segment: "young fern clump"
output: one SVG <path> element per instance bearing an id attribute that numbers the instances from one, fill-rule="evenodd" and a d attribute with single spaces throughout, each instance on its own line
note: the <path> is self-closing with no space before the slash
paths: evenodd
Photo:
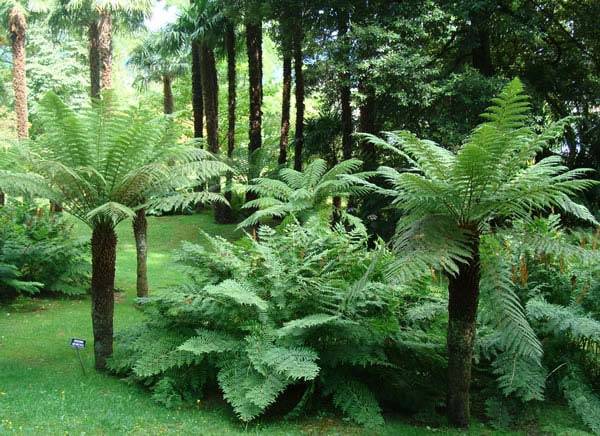
<path id="1" fill-rule="evenodd" d="M 313 216 L 332 215 L 332 204 L 328 203 L 333 197 L 344 198 L 365 192 L 364 188 L 352 179 L 348 179 L 341 177 L 356 172 L 362 165 L 361 160 L 353 159 L 343 161 L 328 170 L 326 161 L 322 159 L 317 159 L 307 165 L 303 173 L 289 168 L 282 168 L 279 173 L 280 179 L 258 178 L 254 180 L 254 184 L 249 186 L 248 191 L 258 198 L 246 203 L 243 207 L 254 211 L 249 217 L 239 224 L 240 228 L 258 225 L 265 220 L 293 216 L 302 222 Z M 366 175 L 356 175 L 361 181 Z"/>
<path id="2" fill-rule="evenodd" d="M 432 267 L 446 272 L 449 292 L 447 345 L 448 349 L 448 418 L 452 424 L 463 427 L 469 424 L 469 392 L 476 321 L 481 280 L 498 275 L 482 271 L 481 252 L 482 236 L 491 231 L 491 222 L 530 217 L 533 211 L 555 207 L 591 223 L 597 223 L 593 215 L 583 206 L 571 200 L 575 194 L 594 185 L 593 181 L 581 178 L 589 171 L 584 169 L 569 170 L 562 163 L 560 156 L 550 156 L 536 162 L 536 155 L 552 141 L 560 137 L 569 119 L 558 121 L 539 133 L 529 126 L 529 103 L 520 81 L 516 79 L 508 84 L 483 116 L 485 120 L 454 153 L 405 131 L 387 133 L 385 139 L 366 134 L 366 139 L 397 154 L 408 162 L 412 170 L 400 172 L 390 167 L 382 167 L 377 171 L 392 187 L 384 189 L 362 181 L 366 186 L 393 197 L 393 203 L 403 215 L 398 224 L 393 246 L 399 258 L 389 273 L 403 280 L 426 273 Z M 507 309 L 522 319 L 515 298 Z M 506 292 L 506 287 L 498 280 L 499 292 Z M 361 183 L 357 177 L 344 176 L 348 179 Z M 524 330 L 528 328 L 520 321 Z M 526 337 L 534 338 L 527 332 Z"/>
<path id="3" fill-rule="evenodd" d="M 377 393 L 385 391 L 380 387 L 388 377 L 382 369 L 395 367 L 388 357 L 399 330 L 398 309 L 400 303 L 399 288 L 385 279 L 384 271 L 393 257 L 381 244 L 373 251 L 367 251 L 368 237 L 363 227 L 348 232 L 342 226 L 332 229 L 313 218 L 304 226 L 292 223 L 279 233 L 265 226 L 260 228 L 258 242 L 248 238 L 236 244 L 205 235 L 206 247 L 186 243 L 179 259 L 189 268 L 191 276 L 187 284 L 162 295 L 151 297 L 145 306 L 150 321 L 135 332 L 124 332 L 111 365 L 113 369 L 151 386 L 157 399 L 167 403 L 201 394 L 201 389 L 211 368 L 216 368 L 216 380 L 226 399 L 241 420 L 250 421 L 263 414 L 281 398 L 295 399 L 296 406 L 289 413 L 295 415 L 314 405 L 319 398 L 331 399 L 334 406 L 361 425 L 376 426 L 383 422 Z M 203 374 L 197 384 L 189 383 L 189 374 Z"/>
<path id="4" fill-rule="evenodd" d="M 178 191 L 183 191 L 180 201 L 223 201 L 220 195 L 208 192 L 193 193 L 191 188 L 195 185 L 225 172 L 227 166 L 215 160 L 207 153 L 191 145 L 176 144 L 168 121 L 135 108 L 121 109 L 111 94 L 107 94 L 89 107 L 75 110 L 64 104 L 56 95 L 49 93 L 41 100 L 39 117 L 43 133 L 24 152 L 22 158 L 30 172 L 0 171 L 0 187 L 8 193 L 43 197 L 62 205 L 65 210 L 87 224 L 92 230 L 91 244 L 92 258 L 92 316 L 94 336 L 95 363 L 98 370 L 105 367 L 107 357 L 112 354 L 113 336 L 114 282 L 117 238 L 115 228 L 118 223 L 136 215 L 136 211 L 151 204 L 160 203 L 165 195 Z"/>

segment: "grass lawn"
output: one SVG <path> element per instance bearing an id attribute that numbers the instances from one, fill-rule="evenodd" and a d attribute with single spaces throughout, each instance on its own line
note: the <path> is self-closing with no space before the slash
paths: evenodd
<path id="1" fill-rule="evenodd" d="M 262 421 L 245 427 L 234 419 L 227 406 L 217 402 L 200 402 L 180 409 L 170 410 L 154 403 L 142 389 L 113 377 L 93 372 L 91 334 L 90 302 L 87 298 L 79 300 L 20 300 L 11 307 L 0 307 L 0 434 L 138 434 L 158 434 L 163 433 L 205 435 L 250 434 L 268 435 L 323 434 L 341 435 L 352 434 L 416 435 L 433 433 L 444 434 L 465 434 L 447 430 L 413 426 L 398 419 L 389 419 L 384 429 L 376 433 L 370 433 L 330 417 L 290 422 Z M 233 226 L 216 226 L 209 214 L 149 219 L 149 281 L 152 289 L 166 288 L 182 280 L 182 274 L 172 262 L 172 252 L 183 240 L 198 241 L 199 229 L 231 238 L 237 237 Z M 142 316 L 135 306 L 135 250 L 130 223 L 126 222 L 118 227 L 117 287 L 125 291 L 115 308 L 115 330 L 141 321 Z M 536 434 L 586 434 L 576 417 L 562 407 L 545 406 L 534 412 L 540 423 L 528 430 Z M 71 337 L 85 338 L 90 342 L 82 355 L 87 374 L 83 375 L 76 354 L 68 345 Z M 467 434 L 510 434 L 494 431 L 476 422 Z M 76 223 L 76 231 L 83 236 L 89 235 L 89 229 Z"/>

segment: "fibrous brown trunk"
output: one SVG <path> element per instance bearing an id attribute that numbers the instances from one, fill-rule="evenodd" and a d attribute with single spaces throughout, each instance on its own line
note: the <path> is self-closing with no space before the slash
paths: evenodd
<path id="1" fill-rule="evenodd" d="M 471 380 L 472 357 L 476 333 L 476 321 L 479 291 L 480 272 L 479 237 L 473 236 L 470 244 L 473 255 L 468 264 L 461 264 L 457 275 L 449 277 L 449 296 L 448 311 L 449 315 L 447 337 L 448 367 L 448 383 L 447 414 L 449 422 L 454 426 L 466 428 L 469 424 L 470 416 L 469 391 Z"/>
<path id="2" fill-rule="evenodd" d="M 15 107 L 17 127 L 17 135 L 20 140 L 28 137 L 28 115 L 27 94 L 26 71 L 26 62 L 25 39 L 27 26 L 24 11 L 20 5 L 16 5 L 9 11 L 9 29 L 12 46 L 13 68 L 13 86 L 15 102 Z"/>
<path id="3" fill-rule="evenodd" d="M 287 149 L 289 141 L 290 119 L 290 106 L 291 94 L 292 72 L 292 59 L 289 53 L 284 53 L 283 58 L 283 73 L 282 96 L 281 126 L 280 133 L 278 165 L 284 165 L 287 161 Z"/>
<path id="4" fill-rule="evenodd" d="M 4 192 L 0 191 L 0 207 L 5 206 L 6 202 L 6 197 Z"/>
<path id="5" fill-rule="evenodd" d="M 101 10 L 98 24 L 99 40 L 99 51 L 101 70 L 101 89 L 103 90 L 112 88 L 112 18 L 110 11 L 106 10 Z"/>
<path id="6" fill-rule="evenodd" d="M 248 60 L 249 92 L 249 143 L 248 148 L 250 165 L 249 166 L 249 180 L 253 179 L 258 176 L 258 169 L 255 160 L 257 150 L 261 148 L 262 142 L 262 107 L 261 109 L 262 98 L 262 22 L 248 19 L 246 23 L 246 41 Z M 255 195 L 247 191 L 246 198 L 247 201 L 254 199 Z"/>
<path id="7" fill-rule="evenodd" d="M 302 171 L 302 158 L 304 139 L 304 94 L 303 61 L 302 49 L 303 39 L 303 32 L 300 18 L 296 24 L 296 28 L 293 37 L 293 51 L 294 63 L 295 85 L 295 93 L 296 115 L 295 125 L 294 148 L 294 169 L 298 171 Z"/>
<path id="8" fill-rule="evenodd" d="M 235 146 L 236 109 L 237 91 L 236 62 L 235 29 L 232 23 L 228 21 L 225 34 L 225 41 L 227 57 L 228 102 L 228 120 L 227 143 L 227 158 L 232 159 Z M 232 197 L 232 174 L 228 173 L 226 179 L 226 187 L 225 198 L 231 205 Z M 222 216 L 223 222 L 234 222 L 234 216 L 233 211 L 230 206 L 225 206 Z"/>
<path id="9" fill-rule="evenodd" d="M 137 267 L 137 278 L 136 283 L 137 297 L 148 297 L 149 287 L 147 273 L 147 222 L 145 209 L 141 209 L 136 212 L 136 216 L 133 220 L 133 231 L 136 245 Z"/>
<path id="10" fill-rule="evenodd" d="M 117 238 L 113 226 L 109 224 L 98 224 L 93 228 L 91 245 L 92 253 L 92 320 L 94 343 L 95 367 L 99 370 L 105 370 L 107 358 L 111 356 L 113 351 L 113 326 L 114 304 L 114 286 Z"/>
<path id="11" fill-rule="evenodd" d="M 236 111 L 236 87 L 237 83 L 236 74 L 236 59 L 235 36 L 235 31 L 232 23 L 228 23 L 226 30 L 226 42 L 227 60 L 228 82 L 228 129 L 227 138 L 228 142 L 227 155 L 230 159 L 232 157 L 235 146 L 235 133 Z"/>
<path id="12" fill-rule="evenodd" d="M 172 114 L 174 110 L 174 99 L 172 89 L 172 80 L 170 76 L 164 74 L 163 79 L 163 109 L 165 114 Z"/>
<path id="13" fill-rule="evenodd" d="M 216 155 L 220 153 L 220 147 L 218 135 L 218 82 L 216 66 L 216 62 L 213 49 L 205 42 L 201 42 L 201 66 L 202 84 L 204 99 L 203 101 L 206 119 L 207 144 L 210 152 Z M 226 221 L 226 215 L 228 207 L 221 202 L 217 202 L 214 206 L 214 215 L 217 222 L 221 223 Z M 209 182 L 209 189 L 213 192 L 221 192 L 220 177 L 216 177 Z"/>
<path id="14" fill-rule="evenodd" d="M 88 58 L 90 73 L 90 94 L 93 100 L 100 97 L 100 69 L 99 37 L 98 24 L 96 21 L 90 21 L 88 28 Z"/>
<path id="15" fill-rule="evenodd" d="M 204 115 L 203 94 L 202 85 L 201 62 L 201 52 L 200 43 L 197 41 L 193 41 L 191 50 L 192 58 L 192 103 L 194 123 L 194 137 L 199 138 L 203 137 L 203 121 Z"/>

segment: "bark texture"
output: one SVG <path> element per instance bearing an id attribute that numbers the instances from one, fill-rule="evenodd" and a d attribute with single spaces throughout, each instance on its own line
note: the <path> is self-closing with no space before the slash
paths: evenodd
<path id="1" fill-rule="evenodd" d="M 192 103 L 194 123 L 194 137 L 199 138 L 203 137 L 204 121 L 203 122 L 204 116 L 203 94 L 202 85 L 201 62 L 201 52 L 200 43 L 197 41 L 193 41 L 191 50 L 192 58 Z"/>
<path id="2" fill-rule="evenodd" d="M 292 59 L 289 53 L 284 53 L 283 60 L 283 73 L 282 96 L 281 124 L 280 133 L 278 164 L 283 166 L 287 161 L 287 150 L 289 142 L 290 118 L 291 82 L 292 84 Z"/>
<path id="3" fill-rule="evenodd" d="M 146 214 L 144 209 L 140 209 L 137 213 L 133 221 L 133 231 L 136 244 L 137 268 L 137 278 L 136 283 L 137 297 L 147 297 L 149 292 L 149 286 L 147 274 L 147 253 L 148 249 L 147 244 L 147 223 Z"/>
<path id="4" fill-rule="evenodd" d="M 228 119 L 227 142 L 227 157 L 231 160 L 235 147 L 236 108 L 237 96 L 236 52 L 236 37 L 234 25 L 229 21 L 226 27 L 225 40 L 227 59 L 228 102 Z M 235 221 L 234 213 L 230 206 L 225 206 L 221 218 L 224 222 L 231 223 Z M 232 194 L 231 188 L 232 182 L 232 174 L 228 173 L 226 179 L 226 188 L 225 197 L 231 206 Z"/>
<path id="5" fill-rule="evenodd" d="M 98 25 L 99 39 L 99 52 L 101 68 L 101 89 L 103 90 L 112 88 L 112 53 L 113 49 L 112 42 L 112 17 L 110 11 L 104 10 L 100 14 Z"/>
<path id="6" fill-rule="evenodd" d="M 100 75 L 101 67 L 100 69 L 99 35 L 98 24 L 95 20 L 89 23 L 88 30 L 88 58 L 90 73 L 90 94 L 93 100 L 100 97 Z"/>
<path id="7" fill-rule="evenodd" d="M 20 140 L 28 137 L 28 113 L 27 94 L 26 71 L 26 56 L 25 41 L 27 25 L 24 11 L 21 6 L 17 5 L 9 11 L 9 29 L 12 46 L 13 66 L 13 88 L 15 99 L 15 107 L 17 127 L 17 135 Z"/>
<path id="8" fill-rule="evenodd" d="M 448 385 L 447 414 L 450 423 L 455 426 L 465 428 L 469 426 L 470 414 L 470 400 L 469 391 L 471 380 L 471 373 L 473 349 L 476 333 L 476 320 L 478 303 L 480 274 L 479 237 L 475 235 L 470 243 L 473 254 L 473 258 L 469 264 L 461 264 L 457 276 L 449 276 L 449 297 L 448 310 L 449 316 L 447 336 L 448 366 Z"/>
<path id="9" fill-rule="evenodd" d="M 163 109 L 165 114 L 172 114 L 174 110 L 174 99 L 172 89 L 172 80 L 170 76 L 164 74 L 163 79 Z"/>
<path id="10" fill-rule="evenodd" d="M 114 285 L 117 237 L 111 224 L 99 224 L 93 229 L 91 245 L 92 253 L 92 319 L 94 342 L 95 368 L 99 370 L 106 370 L 106 361 L 113 353 L 113 326 L 114 304 Z"/>
<path id="11" fill-rule="evenodd" d="M 300 18 L 296 24 L 296 29 L 293 36 L 293 52 L 294 62 L 296 115 L 295 125 L 294 148 L 294 169 L 298 171 L 302 171 L 302 157 L 304 141 L 304 111 L 305 113 L 304 96 L 303 57 L 302 51 L 303 37 L 303 30 Z"/>
<path id="12" fill-rule="evenodd" d="M 262 22 L 248 19 L 246 23 L 246 45 L 248 58 L 249 92 L 249 143 L 248 148 L 250 164 L 249 179 L 253 179 L 258 176 L 256 165 L 253 158 L 255 153 L 262 145 L 262 97 L 263 93 L 262 88 Z M 246 200 L 248 201 L 257 198 L 253 193 L 247 191 Z"/>

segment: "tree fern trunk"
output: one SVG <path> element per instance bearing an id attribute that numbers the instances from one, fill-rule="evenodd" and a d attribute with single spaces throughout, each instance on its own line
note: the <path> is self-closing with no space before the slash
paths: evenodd
<path id="1" fill-rule="evenodd" d="M 9 11 L 9 26 L 10 36 L 12 43 L 13 69 L 13 85 L 17 126 L 17 135 L 20 140 L 28 137 L 28 115 L 26 73 L 26 62 L 25 39 L 27 26 L 24 11 L 20 5 L 16 5 Z"/>
<path id="2" fill-rule="evenodd" d="M 304 135 L 303 131 L 304 127 L 304 89 L 303 66 L 303 55 L 302 51 L 303 35 L 303 30 L 301 21 L 299 18 L 293 37 L 293 52 L 294 60 L 295 86 L 296 113 L 294 145 L 294 169 L 298 171 L 302 171 L 302 159 L 304 139 Z"/>
<path id="3" fill-rule="evenodd" d="M 281 126 L 280 133 L 279 150 L 278 165 L 284 165 L 287 161 L 287 149 L 289 141 L 290 117 L 291 84 L 292 80 L 292 59 L 288 52 L 283 54 L 283 73 L 282 96 Z"/>
<path id="4" fill-rule="evenodd" d="M 137 297 L 148 297 L 149 287 L 147 273 L 147 221 L 145 211 L 144 209 L 140 209 L 137 213 L 133 221 L 133 231 L 136 244 L 137 270 L 137 278 L 136 283 Z"/>
<path id="5" fill-rule="evenodd" d="M 172 84 L 171 77 L 167 75 L 163 75 L 163 109 L 165 114 L 172 114 L 174 110 L 174 99 L 172 89 Z"/>
<path id="6" fill-rule="evenodd" d="M 105 370 L 107 358 L 111 356 L 113 351 L 113 326 L 114 304 L 114 285 L 117 237 L 111 224 L 99 224 L 93 229 L 91 245 L 92 251 L 92 320 L 94 340 L 95 367 L 99 370 Z"/>
<path id="7" fill-rule="evenodd" d="M 90 73 L 90 94 L 93 99 L 100 97 L 100 65 L 99 42 L 98 22 L 94 21 L 90 21 L 88 29 L 88 58 Z"/>
<path id="8" fill-rule="evenodd" d="M 475 236 L 471 242 L 471 249 L 474 254 L 469 264 L 461 264 L 457 276 L 449 276 L 449 297 L 448 310 L 449 316 L 447 338 L 448 364 L 448 386 L 447 413 L 449 421 L 452 425 L 465 428 L 469 426 L 470 415 L 469 392 L 471 381 L 472 356 L 476 332 L 476 320 L 479 292 L 480 270 L 479 245 L 479 237 Z"/>
<path id="9" fill-rule="evenodd" d="M 112 89 L 112 17 L 110 11 L 106 10 L 101 11 L 98 27 L 99 37 L 99 52 L 101 68 L 101 89 Z"/>

